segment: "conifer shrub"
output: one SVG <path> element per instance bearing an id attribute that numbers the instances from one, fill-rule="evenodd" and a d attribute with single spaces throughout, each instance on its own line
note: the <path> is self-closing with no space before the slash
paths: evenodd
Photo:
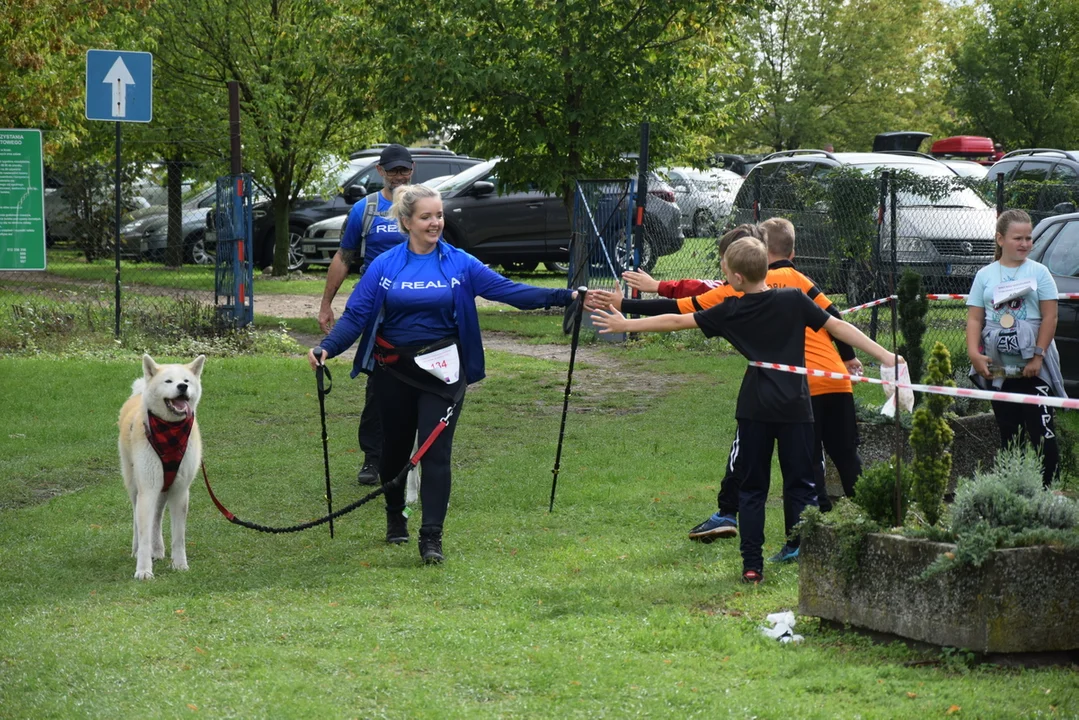
<path id="1" fill-rule="evenodd" d="M 896 458 L 894 454 L 888 461 L 877 463 L 864 470 L 856 482 L 853 502 L 863 509 L 870 518 L 884 527 L 890 527 L 896 524 L 895 505 L 896 477 Z M 905 517 L 909 504 L 911 491 L 910 482 L 911 474 L 908 468 L 902 466 L 900 477 L 900 518 Z"/>
<path id="2" fill-rule="evenodd" d="M 928 525 L 935 525 L 940 521 L 943 498 L 951 472 L 953 431 L 944 419 L 944 415 L 951 403 L 949 396 L 929 393 L 914 412 L 910 440 L 914 458 L 911 469 L 912 477 L 912 495 Z M 930 356 L 924 383 L 930 385 L 954 387 L 949 350 L 941 343 L 936 341 Z"/>

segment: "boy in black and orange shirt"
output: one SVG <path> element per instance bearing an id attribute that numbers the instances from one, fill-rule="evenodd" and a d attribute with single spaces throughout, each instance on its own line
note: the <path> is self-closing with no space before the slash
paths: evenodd
<path id="1" fill-rule="evenodd" d="M 858 431 L 851 382 L 843 380 L 810 376 L 808 382 L 814 416 L 814 480 L 821 509 L 826 512 L 832 508 L 825 485 L 824 454 L 825 450 L 836 467 L 846 495 L 851 497 L 862 467 L 858 451 Z M 688 313 L 707 308 L 742 294 L 725 283 L 705 280 L 656 281 L 646 273 L 628 271 L 622 276 L 631 287 L 678 300 L 640 301 L 626 300 L 622 307 L 620 295 L 593 291 L 593 301 L 602 305 L 610 303 L 626 312 L 651 315 L 666 312 Z M 759 225 L 768 253 L 768 272 L 764 281 L 770 288 L 791 287 L 800 289 L 821 308 L 837 319 L 841 316 L 832 303 L 811 280 L 796 270 L 793 264 L 795 237 L 793 224 L 783 218 L 772 218 Z M 738 465 L 740 442 L 736 434 L 718 495 L 718 511 L 689 531 L 690 539 L 711 542 L 714 538 L 733 537 L 737 534 L 738 490 L 740 475 Z M 834 340 L 827 332 L 807 329 L 805 351 L 806 368 L 843 373 L 860 373 L 861 365 L 849 344 Z M 771 560 L 786 561 L 797 558 L 797 547 L 787 545 Z M 732 232 L 720 240 L 720 254 L 742 233 Z"/>
<path id="2" fill-rule="evenodd" d="M 745 294 L 691 314 L 671 314 L 628 320 L 612 306 L 608 311 L 596 310 L 591 319 L 601 333 L 653 331 L 665 332 L 698 327 L 709 337 L 723 336 L 747 359 L 778 364 L 804 366 L 806 328 L 817 331 L 824 327 L 833 336 L 874 356 L 885 366 L 893 366 L 895 356 L 849 324 L 828 315 L 800 290 L 792 288 L 770 289 L 765 281 L 768 267 L 767 252 L 761 241 L 745 237 L 732 243 L 720 261 L 732 288 Z M 749 366 L 743 378 L 736 409 L 744 473 L 739 495 L 739 509 L 742 519 L 743 582 L 759 583 L 763 578 L 764 505 L 768 494 L 773 446 L 778 443 L 786 502 L 790 509 L 785 514 L 788 535 L 807 505 L 818 505 L 813 475 L 814 438 L 813 415 L 806 376 L 781 371 Z"/>

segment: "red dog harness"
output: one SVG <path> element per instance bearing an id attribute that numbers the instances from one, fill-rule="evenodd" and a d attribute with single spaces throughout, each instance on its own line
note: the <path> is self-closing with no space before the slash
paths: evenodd
<path id="1" fill-rule="evenodd" d="M 194 414 L 188 414 L 183 420 L 175 422 L 169 422 L 156 417 L 151 413 L 147 413 L 148 421 L 146 428 L 147 437 L 151 445 L 161 460 L 164 472 L 164 481 L 162 492 L 167 492 L 175 479 L 178 470 L 186 451 L 194 421 Z"/>

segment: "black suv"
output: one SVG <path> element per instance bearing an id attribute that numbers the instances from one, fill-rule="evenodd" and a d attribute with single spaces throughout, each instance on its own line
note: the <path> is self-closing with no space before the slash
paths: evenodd
<path id="1" fill-rule="evenodd" d="M 339 191 L 328 199 L 317 197 L 296 199 L 289 216 L 289 270 L 304 269 L 307 265 L 302 251 L 301 240 L 307 227 L 313 223 L 333 217 L 347 214 L 354 203 L 367 194 L 380 191 L 384 185 L 376 167 L 381 149 L 376 147 L 351 153 L 349 162 L 341 169 L 336 178 L 327 178 Z M 452 176 L 471 166 L 481 163 L 482 159 L 456 154 L 449 150 L 429 148 L 409 148 L 416 166 L 411 180 L 417 184 L 441 176 Z M 253 218 L 254 257 L 258 268 L 272 265 L 274 246 L 274 218 L 271 204 L 263 203 L 254 207 Z"/>
<path id="2" fill-rule="evenodd" d="M 444 237 L 446 241 L 467 251 L 486 263 L 499 264 L 510 270 L 529 271 L 542 261 L 552 271 L 563 272 L 570 256 L 571 224 L 561 197 L 545 193 L 535 189 L 498 194 L 497 159 L 492 159 L 438 185 L 443 201 L 445 217 Z M 644 243 L 639 266 L 650 271 L 658 258 L 678 251 L 684 243 L 680 211 L 674 201 L 674 193 L 669 185 L 653 173 L 650 178 L 644 216 Z M 615 262 L 627 267 L 626 259 L 618 255 L 617 248 L 612 248 Z"/>
<path id="3" fill-rule="evenodd" d="M 1003 176 L 1005 184 L 1005 207 L 1026 209 L 1035 223 L 1049 216 L 1074 212 L 1079 203 L 1079 151 L 1069 151 L 1053 149 L 1032 148 L 1011 151 L 989 168 L 988 178 L 995 181 L 998 176 Z"/>
<path id="4" fill-rule="evenodd" d="M 1045 265 L 1053 276 L 1059 293 L 1079 293 L 1079 212 L 1054 216 L 1039 222 L 1033 232 L 1034 247 L 1028 257 Z M 1065 389 L 1073 397 L 1079 397 L 1079 300 L 1060 300 L 1058 304 L 1058 317 L 1055 339 L 1059 354 Z"/>

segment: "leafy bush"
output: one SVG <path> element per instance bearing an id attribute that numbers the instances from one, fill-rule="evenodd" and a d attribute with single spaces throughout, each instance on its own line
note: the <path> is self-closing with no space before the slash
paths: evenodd
<path id="1" fill-rule="evenodd" d="M 999 451 L 993 471 L 977 472 L 972 480 L 960 483 L 952 508 L 951 529 L 957 538 L 954 556 L 942 556 L 928 568 L 923 578 L 956 566 L 969 565 L 980 567 L 996 548 L 1042 544 L 1079 546 L 1079 502 L 1043 489 L 1041 460 L 1036 453 L 1018 444 L 1014 444 Z"/>
<path id="2" fill-rule="evenodd" d="M 878 463 L 864 470 L 856 482 L 853 502 L 863 509 L 871 519 L 886 528 L 896 524 L 895 508 L 896 470 L 896 458 L 894 454 L 889 461 Z M 901 468 L 900 481 L 900 518 L 905 517 L 910 500 L 911 488 L 911 474 L 907 468 Z"/>
<path id="3" fill-rule="evenodd" d="M 950 451 L 954 433 L 942 416 L 952 402 L 947 395 L 929 394 L 914 412 L 910 441 L 915 457 L 912 465 L 913 483 L 913 497 L 917 502 L 927 524 L 934 525 L 940 520 L 943 497 L 950 475 L 952 457 Z M 930 385 L 954 387 L 949 351 L 942 343 L 936 342 L 932 351 L 924 383 Z"/>

